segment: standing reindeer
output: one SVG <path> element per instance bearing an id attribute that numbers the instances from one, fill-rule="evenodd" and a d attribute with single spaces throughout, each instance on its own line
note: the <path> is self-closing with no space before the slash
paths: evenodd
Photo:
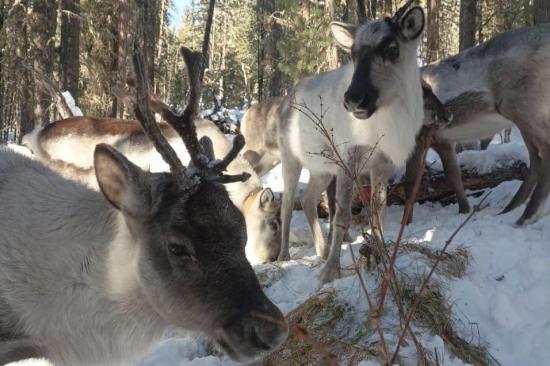
<path id="1" fill-rule="evenodd" d="M 415 137 L 423 122 L 422 92 L 416 58 L 418 40 L 424 27 L 424 13 L 420 7 L 411 7 L 411 0 L 391 18 L 364 23 L 357 27 L 335 21 L 331 25 L 332 32 L 340 46 L 351 51 L 353 62 L 336 70 L 304 79 L 295 89 L 294 102 L 287 103 L 285 117 L 279 131 L 279 144 L 283 169 L 284 189 L 282 204 L 282 240 L 280 260 L 289 259 L 289 227 L 292 211 L 293 198 L 301 169 L 305 166 L 310 172 L 310 180 L 302 198 L 303 207 L 314 236 L 317 254 L 329 259 L 322 271 L 320 279 L 323 284 L 339 276 L 340 250 L 343 236 L 350 224 L 351 210 L 352 177 L 338 164 L 332 162 L 340 157 L 351 172 L 361 171 L 363 164 L 370 173 L 371 183 L 374 187 L 383 182 L 394 165 L 404 164 L 415 146 Z M 336 179 L 336 209 L 330 247 L 326 244 L 317 219 L 316 205 L 319 197 L 334 176 Z M 320 117 L 326 130 L 332 133 L 332 145 L 318 130 L 318 126 L 310 120 Z M 365 162 L 362 158 L 374 150 L 374 154 Z M 384 190 L 379 188 L 378 195 L 383 195 Z"/>
<path id="2" fill-rule="evenodd" d="M 263 176 L 275 166 L 280 163 L 280 154 L 277 135 L 285 103 L 285 97 L 273 97 L 266 101 L 252 106 L 245 114 L 241 123 L 241 131 L 246 141 L 243 155 L 249 162 L 259 176 Z"/>
<path id="3" fill-rule="evenodd" d="M 527 224 L 537 220 L 543 213 L 550 190 L 550 89 L 550 24 L 543 24 L 501 34 L 483 44 L 463 51 L 455 56 L 422 68 L 422 77 L 453 116 L 452 124 L 435 132 L 435 149 L 441 157 L 445 172 L 449 178 L 457 195 L 460 212 L 468 212 L 470 207 L 464 191 L 454 147 L 456 143 L 490 137 L 515 123 L 522 135 L 529 153 L 530 167 L 526 178 L 511 201 L 501 213 L 511 211 L 530 199 L 524 212 L 517 221 L 518 225 Z M 410 188 L 417 173 L 422 151 L 417 150 L 407 165 L 407 181 Z"/>
<path id="4" fill-rule="evenodd" d="M 158 161 L 160 156 L 137 121 L 105 118 L 75 117 L 54 122 L 42 128 L 37 128 L 23 139 L 25 144 L 46 164 L 70 178 L 82 181 L 95 188 L 97 184 L 93 175 L 93 149 L 97 143 L 109 143 L 122 153 L 132 162 L 145 169 L 152 163 Z M 261 263 L 273 261 L 277 258 L 280 248 L 280 230 L 279 205 L 271 189 L 262 187 L 260 179 L 243 155 L 238 155 L 228 167 L 229 174 L 245 172 L 251 176 L 247 181 L 227 184 L 226 188 L 232 201 L 241 211 L 245 218 L 247 234 L 246 254 L 252 263 Z M 231 145 L 224 135 L 214 123 L 203 119 L 195 119 L 196 130 L 199 139 L 205 137 L 209 138 L 214 148 L 212 159 L 220 159 L 230 151 Z M 189 160 L 188 153 L 177 132 L 167 124 L 158 124 L 164 135 L 182 160 Z M 152 95 L 152 109 L 160 113 L 169 113 L 170 108 Z M 163 171 L 169 169 L 163 164 L 153 164 L 153 171 Z"/>
<path id="5" fill-rule="evenodd" d="M 149 173 L 142 170 L 109 145 L 99 144 L 94 151 L 94 167 L 101 193 L 66 179 L 37 162 L 5 150 L 0 152 L 0 219 L 4 227 L 0 242 L 0 364 L 32 357 L 45 357 L 58 366 L 129 364 L 145 353 L 169 325 L 205 333 L 236 361 L 251 361 L 274 350 L 286 339 L 287 329 L 282 313 L 264 295 L 244 252 L 246 236 L 243 216 L 230 200 L 222 184 L 246 179 L 246 175 L 228 176 L 221 174 L 244 145 L 243 137 L 237 137 L 230 152 L 221 161 L 211 162 L 202 154 L 193 123 L 199 101 L 201 56 L 184 48 L 182 52 L 188 70 L 191 92 L 189 104 L 182 115 L 166 115 L 168 121 L 183 139 L 193 162 L 193 168 L 185 168 L 162 135 L 149 108 L 147 78 L 141 54 L 135 53 L 134 62 L 138 83 L 136 115 L 159 152 L 171 168 L 171 173 Z"/>

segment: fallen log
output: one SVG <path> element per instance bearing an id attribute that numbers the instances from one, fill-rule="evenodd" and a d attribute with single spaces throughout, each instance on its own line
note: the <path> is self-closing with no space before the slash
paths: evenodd
<path id="1" fill-rule="evenodd" d="M 520 180 L 525 179 L 528 169 L 527 165 L 521 161 L 514 161 L 503 167 L 498 167 L 486 174 L 480 174 L 474 170 L 462 170 L 462 179 L 465 189 L 478 192 L 470 192 L 469 195 L 479 196 L 483 194 L 483 190 L 495 187 L 505 181 Z M 450 183 L 442 171 L 436 171 L 430 168 L 426 168 L 421 186 L 416 201 L 420 203 L 427 202 L 439 202 L 445 205 L 456 203 L 456 195 Z M 388 205 L 404 205 L 405 201 L 405 191 L 403 181 L 395 184 L 390 185 L 388 191 Z"/>

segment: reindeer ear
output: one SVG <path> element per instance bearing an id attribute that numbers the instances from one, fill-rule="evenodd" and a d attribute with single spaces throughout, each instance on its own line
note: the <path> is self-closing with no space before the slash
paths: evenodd
<path id="1" fill-rule="evenodd" d="M 340 47 L 347 52 L 350 52 L 353 44 L 357 27 L 351 24 L 334 21 L 330 23 L 330 28 L 334 38 Z"/>
<path id="2" fill-rule="evenodd" d="M 243 153 L 243 157 L 254 167 L 259 161 L 261 157 L 256 151 L 252 150 L 247 150 L 247 151 Z"/>
<path id="3" fill-rule="evenodd" d="M 271 205 L 272 205 L 275 200 L 275 198 L 273 192 L 270 188 L 265 188 L 262 192 L 260 196 L 260 203 L 259 201 L 260 208 L 265 208 Z"/>
<path id="4" fill-rule="evenodd" d="M 415 6 L 407 11 L 398 21 L 399 26 L 402 34 L 407 40 L 414 40 L 418 38 L 422 32 L 424 28 L 425 22 L 425 18 L 424 13 L 421 7 Z"/>
<path id="5" fill-rule="evenodd" d="M 125 156 L 110 146 L 105 144 L 100 144 L 96 146 L 94 153 L 94 164 L 96 176 L 100 189 L 107 200 L 117 209 L 132 216 L 138 216 L 148 212 L 150 207 L 150 187 L 148 175 L 137 166 L 129 161 Z"/>

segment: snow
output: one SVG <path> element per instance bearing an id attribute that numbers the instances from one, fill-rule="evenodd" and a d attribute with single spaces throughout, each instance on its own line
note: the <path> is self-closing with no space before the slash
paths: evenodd
<path id="1" fill-rule="evenodd" d="M 73 97 L 69 91 L 65 91 L 61 93 L 66 102 L 68 107 L 71 111 L 74 117 L 79 116 L 83 116 L 81 109 L 77 106 L 75 101 Z"/>
<path id="2" fill-rule="evenodd" d="M 550 214 L 531 225 L 518 228 L 514 223 L 526 206 L 504 215 L 497 215 L 510 200 L 520 185 L 519 181 L 503 182 L 493 189 L 486 201 L 487 207 L 477 214 L 458 234 L 449 250 L 462 246 L 468 249 L 472 258 L 463 277 L 458 279 L 436 276 L 437 282 L 444 282 L 443 290 L 452 305 L 453 319 L 457 325 L 455 330 L 464 338 L 472 343 L 486 345 L 491 355 L 502 365 L 545 365 L 550 358 Z M 353 319 L 348 328 L 358 327 L 366 318 L 366 303 L 356 276 L 349 270 L 343 270 L 341 279 L 319 288 L 317 277 L 324 262 L 315 255 L 307 222 L 302 211 L 293 214 L 291 241 L 292 261 L 254 266 L 268 296 L 286 314 L 320 291 L 334 290 L 339 300 L 347 302 L 351 310 L 345 315 Z M 226 358 L 208 354 L 205 337 L 181 335 L 172 332 L 137 366 L 186 365 L 216 366 L 235 364 Z M 466 217 L 458 214 L 458 205 L 441 206 L 438 202 L 415 205 L 415 222 L 406 228 L 405 241 L 423 243 L 433 249 L 440 249 L 451 234 Z M 486 172 L 497 166 L 509 163 L 512 159 L 528 161 L 525 147 L 515 130 L 511 144 L 501 144 L 497 137 L 487 151 L 469 151 L 459 154 L 459 160 L 462 166 Z M 426 330 L 415 327 L 415 332 L 419 332 L 419 339 L 429 351 L 437 350 L 440 364 L 448 366 L 467 365 L 447 351 L 442 339 Z M 386 210 L 385 236 L 391 240 L 397 236 L 403 207 L 393 206 Z M 398 261 L 398 267 L 412 274 L 426 273 L 427 267 L 411 256 L 403 254 Z M 263 179 L 263 183 L 277 191 L 282 190 L 281 170 L 278 166 Z M 415 365 L 413 346 L 403 348 L 403 365 Z M 350 244 L 344 244 L 342 250 L 342 268 L 350 268 Z M 359 366 L 375 366 L 380 364 L 371 360 L 363 360 Z M 440 163 L 432 153 L 430 158 L 433 168 L 440 167 Z M 356 254 L 362 237 L 358 236 L 352 247 Z M 372 275 L 365 274 L 367 286 L 374 284 Z M 36 361 L 17 364 L 28 366 L 44 365 Z M 300 178 L 302 188 L 307 180 L 307 171 Z M 388 340 L 395 345 L 396 336 L 388 333 Z M 473 204 L 479 202 L 480 198 L 469 198 Z M 327 230 L 327 224 L 323 221 L 323 228 Z M 550 203 L 545 211 L 550 213 Z"/>

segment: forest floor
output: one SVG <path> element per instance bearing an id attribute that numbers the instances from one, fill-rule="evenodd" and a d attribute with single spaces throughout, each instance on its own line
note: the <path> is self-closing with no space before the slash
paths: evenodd
<path id="1" fill-rule="evenodd" d="M 495 364 L 500 365 L 545 365 L 550 357 L 550 203 L 546 208 L 546 215 L 534 224 L 519 228 L 514 225 L 525 205 L 505 215 L 496 215 L 510 200 L 520 185 L 520 181 L 509 181 L 492 188 L 485 205 L 459 233 L 449 248 L 448 261 L 444 260 L 434 277 L 423 307 L 414 318 L 413 331 L 433 359 L 446 366 Z M 338 364 L 368 366 L 381 365 L 377 334 L 367 311 L 366 301 L 357 277 L 353 270 L 349 247 L 357 254 L 363 241 L 357 226 L 354 230 L 356 241 L 342 246 L 342 278 L 320 288 L 317 277 L 324 263 L 315 254 L 306 219 L 301 211 L 294 211 L 291 238 L 291 262 L 256 265 L 255 269 L 268 297 L 294 322 L 307 330 L 313 340 L 303 341 L 290 340 L 282 351 L 269 358 L 267 365 L 292 365 L 325 364 L 323 353 L 335 356 Z M 458 214 L 457 204 L 443 206 L 438 203 L 415 204 L 414 222 L 406 227 L 403 250 L 396 263 L 399 276 L 414 289 L 428 270 L 434 255 L 466 217 Z M 137 366 L 230 365 L 235 364 L 222 356 L 215 355 L 203 337 L 168 332 L 166 338 Z M 501 144 L 498 135 L 487 151 L 467 151 L 458 156 L 464 168 L 475 169 L 482 173 L 517 160 L 527 162 L 527 152 L 516 131 L 510 144 Z M 388 346 L 392 351 L 398 339 L 398 320 L 395 309 L 388 305 L 382 320 Z M 396 238 L 403 210 L 403 206 L 391 206 L 386 210 L 385 235 L 388 244 Z M 416 350 L 411 341 L 401 351 L 400 365 L 417 365 Z M 281 171 L 278 166 L 263 181 L 278 192 L 282 190 Z M 379 272 L 363 272 L 367 286 L 376 286 Z M 434 153 L 428 159 L 433 169 L 442 168 Z M 40 361 L 28 361 L 17 365 L 34 366 L 41 365 Z M 482 198 L 471 195 L 470 200 L 474 205 Z M 301 178 L 302 189 L 307 179 L 307 172 Z"/>

